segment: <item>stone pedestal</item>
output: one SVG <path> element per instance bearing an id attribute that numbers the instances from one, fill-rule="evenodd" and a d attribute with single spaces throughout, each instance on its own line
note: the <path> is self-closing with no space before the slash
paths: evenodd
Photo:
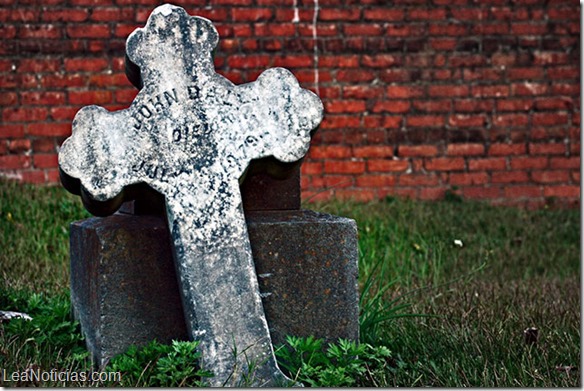
<path id="1" fill-rule="evenodd" d="M 125 351 L 132 344 L 144 344 L 154 339 L 165 343 L 175 339 L 188 340 L 167 227 L 163 217 L 148 215 L 130 215 L 119 213 L 109 217 L 88 219 L 71 223 L 71 298 L 74 315 L 79 321 L 89 349 L 97 364 L 102 365 L 115 355 Z M 255 211 L 245 213 L 263 304 L 271 335 L 274 344 L 283 343 L 286 335 L 305 336 L 311 335 L 332 342 L 339 338 L 358 339 L 358 252 L 356 223 L 350 219 L 303 210 L 286 211 Z"/>

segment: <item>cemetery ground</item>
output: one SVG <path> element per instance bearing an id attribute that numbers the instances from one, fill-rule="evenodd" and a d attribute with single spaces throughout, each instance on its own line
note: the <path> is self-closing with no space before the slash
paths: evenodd
<path id="1" fill-rule="evenodd" d="M 356 219 L 359 229 L 361 312 L 361 348 L 342 342 L 326 355 L 314 350 L 318 344 L 311 340 L 291 341 L 294 347 L 305 352 L 302 356 L 290 348 L 280 350 L 279 359 L 288 358 L 288 367 L 294 367 L 292 376 L 308 385 L 487 387 L 537 387 L 580 386 L 580 211 L 548 208 L 536 211 L 494 206 L 463 200 L 450 193 L 445 201 L 432 203 L 389 198 L 375 203 L 332 202 L 304 205 L 308 208 Z M 68 227 L 70 222 L 88 217 L 79 199 L 59 187 L 38 187 L 0 181 L 0 310 L 27 312 L 34 320 L 15 319 L 0 324 L 0 385 L 102 385 L 117 386 L 120 382 L 43 381 L 7 383 L 3 376 L 38 369 L 59 372 L 89 371 L 90 365 L 77 325 L 70 320 L 69 286 Z M 168 346 L 152 344 L 142 351 L 133 351 L 118 360 L 115 369 L 122 372 L 121 385 L 197 385 L 191 344 Z"/>

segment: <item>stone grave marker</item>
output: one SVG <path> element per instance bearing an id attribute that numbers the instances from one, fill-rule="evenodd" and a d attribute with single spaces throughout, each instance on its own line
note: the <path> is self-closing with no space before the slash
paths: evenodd
<path id="1" fill-rule="evenodd" d="M 166 4 L 155 9 L 144 27 L 133 32 L 127 40 L 127 74 L 131 81 L 142 89 L 128 109 L 111 112 L 97 106 L 88 106 L 79 111 L 74 120 L 72 136 L 63 143 L 59 155 L 59 164 L 63 183 L 67 189 L 81 196 L 87 208 L 94 214 L 107 215 L 116 211 L 124 201 L 139 199 L 146 185 L 162 196 L 150 195 L 150 205 L 156 205 L 163 197 L 187 331 L 190 338 L 199 340 L 203 366 L 216 375 L 209 380 L 212 386 L 239 385 L 244 378 L 254 378 L 252 385 L 283 385 L 290 381 L 279 369 L 275 360 L 269 328 L 264 311 L 241 197 L 240 184 L 252 160 L 284 162 L 279 172 L 292 172 L 293 181 L 298 174 L 298 162 L 308 150 L 311 133 L 322 120 L 323 107 L 317 96 L 301 87 L 290 72 L 281 68 L 266 69 L 255 82 L 236 86 L 214 71 L 212 52 L 218 41 L 217 31 L 207 19 L 189 16 L 182 8 Z M 86 281 L 96 271 L 75 272 L 84 265 L 73 264 L 73 253 L 87 257 L 111 247 L 121 247 L 121 256 L 132 259 L 131 251 L 124 251 L 117 238 L 98 249 L 87 250 L 82 240 L 74 243 L 72 226 L 72 286 L 96 285 L 115 275 L 115 270 L 106 270 L 101 282 Z M 109 298 L 97 297 L 93 289 L 84 302 L 93 310 Z M 172 307 L 172 283 L 166 279 L 159 291 Z M 102 320 L 94 316 L 90 322 L 82 322 L 82 328 L 91 329 Z M 109 217 L 108 224 L 115 226 L 121 216 Z M 271 180 L 257 175 L 256 183 Z M 150 231 L 152 242 L 161 234 Z M 299 192 L 288 184 L 287 189 L 299 196 Z M 273 224 L 273 220 L 258 218 L 265 224 Z M 254 206 L 254 196 L 248 198 L 247 204 Z M 295 206 L 296 200 L 281 204 Z M 254 185 L 247 191 L 253 195 Z M 121 240 L 127 244 L 132 238 Z M 165 250 L 155 247 L 157 253 Z"/>

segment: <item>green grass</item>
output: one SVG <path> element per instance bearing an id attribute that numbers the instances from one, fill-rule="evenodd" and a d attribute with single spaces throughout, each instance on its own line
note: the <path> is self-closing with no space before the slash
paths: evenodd
<path id="1" fill-rule="evenodd" d="M 551 210 L 530 211 L 457 200 L 432 203 L 391 199 L 373 203 L 332 202 L 305 205 L 312 209 L 354 218 L 359 225 L 359 233 L 362 339 L 375 346 L 386 346 L 392 354 L 375 372 L 374 378 L 367 372 L 355 383 L 381 386 L 536 387 L 580 386 L 580 213 L 576 210 Z M 0 325 L 0 367 L 22 370 L 35 365 L 45 368 L 89 368 L 89 362 L 80 349 L 82 345 L 70 328 L 76 326 L 68 318 L 68 226 L 71 221 L 87 217 L 79 199 L 56 187 L 45 188 L 0 182 L 0 309 L 28 311 L 39 320 L 27 327 L 22 320 Z M 537 344 L 525 344 L 523 332 L 529 326 L 540 330 Z M 313 379 L 323 378 L 325 372 L 314 374 Z M 51 320 L 50 311 L 60 314 Z"/>

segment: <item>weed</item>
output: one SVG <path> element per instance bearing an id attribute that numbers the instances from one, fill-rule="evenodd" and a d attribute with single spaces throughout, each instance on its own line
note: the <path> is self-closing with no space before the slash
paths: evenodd
<path id="1" fill-rule="evenodd" d="M 282 368 L 286 370 L 294 380 L 313 387 L 336 387 L 369 386 L 375 385 L 375 378 L 386 371 L 391 353 L 387 347 L 383 346 L 374 347 L 369 344 L 359 344 L 353 341 L 341 339 L 336 344 L 332 344 L 325 348 L 324 340 L 311 337 L 304 338 L 288 336 L 286 340 L 287 344 L 283 345 L 276 349 L 276 355 Z"/>
<path id="2" fill-rule="evenodd" d="M 198 341 L 173 341 L 170 346 L 153 341 L 142 347 L 132 346 L 124 353 L 113 358 L 108 365 L 108 370 L 114 372 L 121 372 L 122 383 L 116 385 L 127 387 L 201 387 L 205 386 L 205 378 L 211 377 L 213 373 L 200 369 L 199 364 L 201 354 L 197 351 Z"/>

